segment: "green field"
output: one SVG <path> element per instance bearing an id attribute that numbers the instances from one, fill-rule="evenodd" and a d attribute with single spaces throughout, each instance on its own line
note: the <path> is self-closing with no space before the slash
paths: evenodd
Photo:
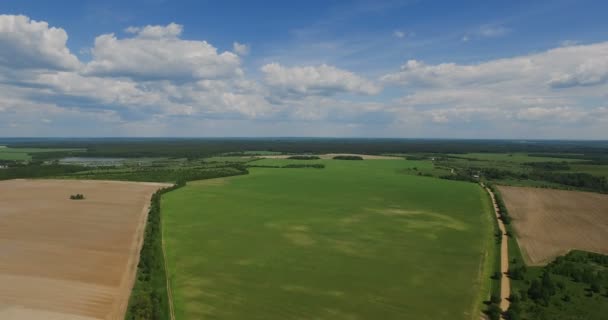
<path id="1" fill-rule="evenodd" d="M 534 162 L 566 162 L 583 161 L 579 159 L 558 158 L 548 157 L 530 156 L 525 153 L 467 153 L 465 154 L 450 154 L 450 156 L 458 157 L 462 158 L 482 160 L 489 161 L 499 161 L 519 163 Z"/>
<path id="2" fill-rule="evenodd" d="M 31 160 L 31 153 L 49 152 L 75 151 L 84 151 L 84 149 L 68 149 L 62 148 L 64 149 L 50 148 L 12 148 L 4 146 L 0 146 L 0 160 L 15 160 L 19 161 L 26 160 Z"/>
<path id="3" fill-rule="evenodd" d="M 479 319 L 481 306 L 490 289 L 489 277 L 494 261 L 493 221 L 488 196 L 475 184 L 402 174 L 405 169 L 424 165 L 417 161 L 392 160 L 337 161 L 324 159 L 325 169 L 296 169 L 250 168 L 250 175 L 188 183 L 186 187 L 165 194 L 162 199 L 163 233 L 177 319 L 221 318 L 230 319 Z M 255 164 L 286 164 L 290 162 L 271 159 L 256 161 Z"/>

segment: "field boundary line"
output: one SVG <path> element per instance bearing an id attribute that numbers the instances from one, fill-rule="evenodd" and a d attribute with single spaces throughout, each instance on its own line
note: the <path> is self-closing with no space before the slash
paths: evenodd
<path id="1" fill-rule="evenodd" d="M 165 247 L 165 243 L 164 230 L 162 220 L 163 220 L 162 215 L 162 211 L 159 207 L 160 220 L 161 236 L 161 247 L 163 255 L 163 260 L 165 273 L 167 293 L 169 310 L 170 318 L 171 320 L 175 320 L 172 291 L 170 283 L 169 272 L 166 252 Z"/>
<path id="2" fill-rule="evenodd" d="M 510 281 L 508 277 L 509 262 L 508 253 L 508 237 L 506 232 L 506 228 L 503 222 L 500 218 L 500 214 L 494 193 L 486 186 L 481 182 L 482 187 L 488 192 L 491 198 L 495 214 L 498 224 L 499 229 L 502 235 L 501 242 L 501 250 L 500 254 L 501 266 L 501 285 L 500 308 L 504 313 L 509 309 L 510 303 L 508 299 L 510 295 Z M 504 315 L 501 315 L 501 318 L 505 320 Z"/>

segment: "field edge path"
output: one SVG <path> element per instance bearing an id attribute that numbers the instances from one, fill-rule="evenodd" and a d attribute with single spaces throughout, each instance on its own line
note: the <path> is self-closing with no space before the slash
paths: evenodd
<path id="1" fill-rule="evenodd" d="M 508 237 L 506 233 L 506 229 L 504 224 L 500 217 L 499 211 L 495 197 L 494 193 L 487 187 L 481 182 L 482 187 L 488 192 L 491 198 L 493 205 L 496 218 L 498 223 L 499 229 L 502 235 L 501 244 L 501 282 L 500 303 L 500 307 L 503 312 L 505 312 L 508 310 L 510 303 L 508 299 L 510 295 L 510 282 L 508 276 L 509 261 L 508 254 Z M 504 315 L 500 317 L 504 319 Z"/>
<path id="2" fill-rule="evenodd" d="M 169 308 L 170 320 L 176 320 L 174 311 L 172 291 L 170 281 L 168 265 L 166 252 L 165 247 L 165 243 L 164 230 L 162 220 L 162 209 L 160 215 L 161 237 L 161 247 L 162 251 L 166 282 L 167 294 Z"/>

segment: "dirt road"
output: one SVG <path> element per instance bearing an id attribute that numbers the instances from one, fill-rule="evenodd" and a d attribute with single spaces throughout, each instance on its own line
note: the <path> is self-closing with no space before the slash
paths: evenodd
<path id="1" fill-rule="evenodd" d="M 499 217 L 499 210 L 493 192 L 488 188 L 481 184 L 490 195 L 493 204 L 494 210 L 498 223 L 499 229 L 502 234 L 501 249 L 501 282 L 500 307 L 503 312 L 508 310 L 510 303 L 508 299 L 510 292 L 510 281 L 508 277 L 509 260 L 508 255 L 508 237 L 506 234 L 506 229 L 503 222 Z"/>

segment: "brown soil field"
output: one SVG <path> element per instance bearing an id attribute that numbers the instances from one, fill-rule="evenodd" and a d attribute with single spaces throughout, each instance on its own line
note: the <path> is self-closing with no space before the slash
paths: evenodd
<path id="1" fill-rule="evenodd" d="M 334 153 L 330 153 L 332 154 L 327 154 L 315 155 L 322 159 L 331 159 L 336 156 L 359 156 L 366 160 L 389 159 L 402 159 L 399 157 L 388 156 L 376 155 L 354 154 Z M 281 159 L 285 159 L 295 155 L 263 155 L 259 156 L 255 156 L 260 158 Z"/>
<path id="2" fill-rule="evenodd" d="M 518 243 L 526 263 L 530 265 L 545 265 L 556 257 L 565 254 L 569 251 L 575 249 L 608 254 L 608 195 L 585 192 L 522 187 L 499 186 L 499 190 L 512 218 Z"/>
<path id="3" fill-rule="evenodd" d="M 44 180 L 9 180 L 0 182 L 0 319 L 61 319 L 74 320 L 97 319 L 124 319 L 129 297 L 134 281 L 150 198 L 155 191 L 167 184 L 105 181 Z M 85 194 L 86 200 L 69 200 L 70 195 L 78 193 Z"/>

